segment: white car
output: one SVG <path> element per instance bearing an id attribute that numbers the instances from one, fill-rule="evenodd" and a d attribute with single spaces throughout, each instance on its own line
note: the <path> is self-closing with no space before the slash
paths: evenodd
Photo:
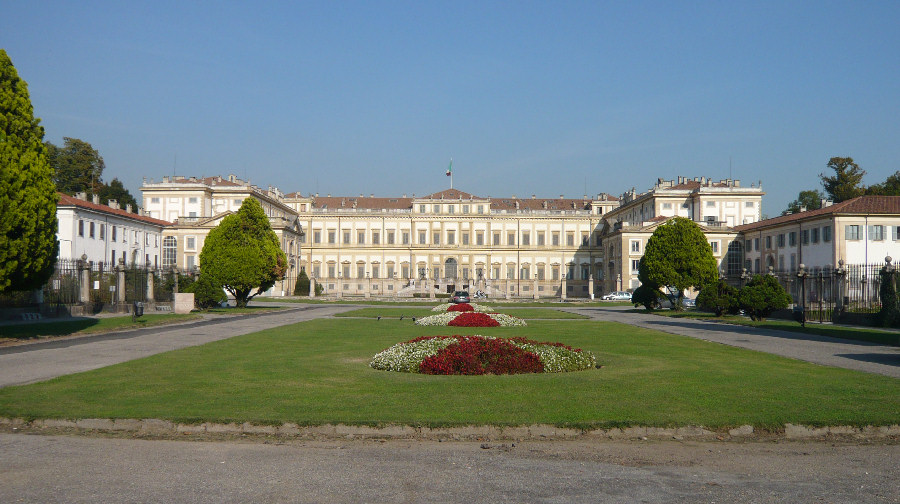
<path id="1" fill-rule="evenodd" d="M 632 294 L 628 292 L 624 291 L 615 291 L 601 296 L 601 300 L 619 300 L 630 301 L 632 298 Z"/>

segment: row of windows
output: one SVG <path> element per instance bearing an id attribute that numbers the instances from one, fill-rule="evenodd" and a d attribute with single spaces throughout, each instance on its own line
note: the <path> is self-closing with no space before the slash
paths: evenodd
<path id="1" fill-rule="evenodd" d="M 832 226 L 826 226 L 804 229 L 799 232 L 800 241 L 803 245 L 814 244 L 821 242 L 827 243 L 832 241 Z M 778 248 L 784 248 L 785 246 L 794 247 L 797 245 L 798 237 L 798 231 L 793 231 L 786 233 L 782 233 L 774 236 Z M 759 237 L 745 240 L 745 246 L 747 251 L 759 251 L 760 247 L 760 239 Z M 764 236 L 765 249 L 773 249 L 773 235 Z"/>
<path id="2" fill-rule="evenodd" d="M 93 239 L 106 240 L 106 224 L 89 221 L 86 227 L 84 219 L 78 219 L 78 237 L 85 237 L 86 231 L 88 238 Z M 143 232 L 144 244 L 148 246 L 159 246 L 159 235 L 153 233 Z M 114 225 L 110 227 L 110 235 L 109 239 L 112 243 L 118 241 L 119 235 L 117 226 Z M 137 230 L 130 230 L 132 238 L 131 243 L 139 244 L 142 232 Z M 129 230 L 123 226 L 121 236 L 122 243 L 129 243 Z"/>
<path id="3" fill-rule="evenodd" d="M 900 226 L 893 226 L 871 225 L 867 229 L 867 237 L 869 241 L 882 241 L 886 240 L 888 230 L 890 230 L 892 241 L 900 241 Z M 847 225 L 845 228 L 845 236 L 847 240 L 864 240 L 862 233 L 865 227 L 861 225 Z"/>
<path id="4" fill-rule="evenodd" d="M 455 214 L 458 206 L 453 204 L 445 205 L 433 204 L 431 208 L 432 213 L 437 214 L 444 212 L 448 214 Z M 469 214 L 474 206 L 475 213 L 480 214 L 484 214 L 485 206 L 482 204 L 476 205 L 463 204 L 459 205 L 462 214 Z M 427 213 L 429 205 L 423 204 L 419 204 L 419 213 Z"/>
<path id="5" fill-rule="evenodd" d="M 121 256 L 121 262 L 127 264 L 129 263 L 129 259 L 127 255 L 127 251 L 122 251 L 120 256 L 114 248 L 110 253 L 110 265 L 116 265 L 118 260 Z M 145 253 L 144 262 L 144 266 L 150 266 L 150 255 Z M 158 255 L 154 255 L 152 263 L 153 267 L 158 267 Z M 135 251 L 131 261 L 138 262 L 138 258 Z"/>
<path id="6" fill-rule="evenodd" d="M 523 232 L 520 239 L 520 243 L 516 244 L 516 232 L 507 232 L 505 243 L 501 232 L 493 232 L 491 245 L 498 246 L 504 245 L 511 246 L 531 246 L 532 236 L 530 232 Z M 448 230 L 443 237 L 443 243 L 447 245 L 456 245 L 459 237 L 459 244 L 466 245 L 471 245 L 471 232 L 458 233 L 453 230 Z M 428 242 L 429 232 L 420 230 L 417 235 L 417 244 L 424 245 L 442 245 L 442 233 L 438 231 L 430 232 L 432 241 Z M 342 233 L 342 244 L 366 245 L 366 231 L 358 231 L 355 242 L 351 241 L 353 232 L 345 229 Z M 327 230 L 324 237 L 327 244 L 337 244 L 337 230 Z M 475 231 L 474 244 L 481 246 L 485 245 L 485 231 Z M 547 246 L 546 232 L 537 232 L 535 246 Z M 395 231 L 387 231 L 385 244 L 390 245 L 397 245 L 397 237 Z M 323 244 L 323 232 L 315 229 L 312 233 L 313 244 Z M 549 246 L 560 246 L 560 232 L 551 232 Z M 377 231 L 371 231 L 371 245 L 381 245 L 381 233 Z M 410 231 L 401 231 L 399 244 L 410 245 Z M 566 232 L 566 246 L 575 247 L 576 234 L 572 232 Z M 580 240 L 580 246 L 589 246 L 589 238 L 587 233 L 581 233 Z M 601 245 L 601 238 L 599 234 L 595 236 L 597 246 Z"/>
<path id="7" fill-rule="evenodd" d="M 322 265 L 316 264 L 312 266 L 312 273 L 315 278 L 379 279 L 382 271 L 387 275 L 383 278 L 392 279 L 395 275 L 395 266 L 387 265 L 383 271 L 378 264 L 370 265 L 368 269 L 364 264 L 357 264 L 354 272 L 350 264 L 342 264 L 340 268 L 334 263 L 329 263 L 324 266 L 325 277 L 320 276 L 323 272 Z M 502 268 L 496 265 L 486 272 L 484 268 L 475 268 L 471 270 L 467 267 L 457 268 L 442 268 L 434 265 L 429 272 L 424 266 L 420 266 L 417 271 L 417 278 L 445 278 L 471 280 L 485 279 L 485 273 L 494 273 L 488 279 L 496 280 L 501 279 Z M 548 268 L 542 267 L 521 266 L 517 268 L 513 263 L 506 266 L 504 278 L 510 280 L 546 280 L 549 276 L 549 280 L 560 280 L 560 267 L 555 265 Z M 588 280 L 590 276 L 590 265 L 568 265 L 565 271 L 566 279 L 573 280 L 578 274 L 582 280 Z M 399 279 L 409 278 L 410 270 L 408 263 L 400 266 Z M 356 276 L 350 276 L 353 272 Z"/>

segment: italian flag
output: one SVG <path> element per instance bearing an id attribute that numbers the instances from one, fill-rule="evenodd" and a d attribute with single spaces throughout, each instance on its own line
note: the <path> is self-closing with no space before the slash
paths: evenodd
<path id="1" fill-rule="evenodd" d="M 451 176 L 452 170 L 452 160 L 451 158 L 449 166 L 446 172 L 447 177 L 448 176 Z"/>

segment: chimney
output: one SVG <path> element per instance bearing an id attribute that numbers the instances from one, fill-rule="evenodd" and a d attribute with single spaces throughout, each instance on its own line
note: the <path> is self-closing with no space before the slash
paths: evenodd
<path id="1" fill-rule="evenodd" d="M 534 194 L 533 193 L 531 199 L 534 200 L 536 199 L 536 195 Z"/>
<path id="2" fill-rule="evenodd" d="M 92 194 L 92 202 L 95 204 L 99 205 L 99 195 L 97 194 Z"/>
<path id="3" fill-rule="evenodd" d="M 805 212 L 807 211 L 807 207 L 805 206 L 800 206 L 799 211 L 800 212 Z"/>
<path id="4" fill-rule="evenodd" d="M 85 201 L 87 197 L 86 192 L 78 192 L 75 194 L 75 198 L 80 200 Z"/>
<path id="5" fill-rule="evenodd" d="M 164 183 L 168 183 L 169 181 L 169 177 L 167 176 L 163 176 L 162 178 L 162 182 Z"/>
<path id="6" fill-rule="evenodd" d="M 821 208 L 824 208 L 829 207 L 833 205 L 833 200 L 823 199 L 821 201 Z"/>
<path id="7" fill-rule="evenodd" d="M 126 204 L 126 208 L 125 209 L 127 213 L 132 213 L 132 211 L 133 209 L 131 204 Z"/>
<path id="8" fill-rule="evenodd" d="M 370 193 L 370 198 L 374 198 L 374 193 Z"/>
<path id="9" fill-rule="evenodd" d="M 559 198 L 562 199 L 564 199 L 564 195 L 562 194 L 560 194 Z"/>
<path id="10" fill-rule="evenodd" d="M 109 199 L 111 200 L 108 200 L 108 206 L 111 208 L 115 209 L 119 209 L 119 205 L 117 200 L 113 199 Z"/>

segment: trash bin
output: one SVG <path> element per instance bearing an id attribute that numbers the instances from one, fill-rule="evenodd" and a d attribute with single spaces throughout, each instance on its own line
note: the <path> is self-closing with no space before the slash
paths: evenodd
<path id="1" fill-rule="evenodd" d="M 141 302 L 134 302 L 133 307 L 133 316 L 136 317 L 141 317 L 143 314 L 144 310 L 143 303 Z"/>

